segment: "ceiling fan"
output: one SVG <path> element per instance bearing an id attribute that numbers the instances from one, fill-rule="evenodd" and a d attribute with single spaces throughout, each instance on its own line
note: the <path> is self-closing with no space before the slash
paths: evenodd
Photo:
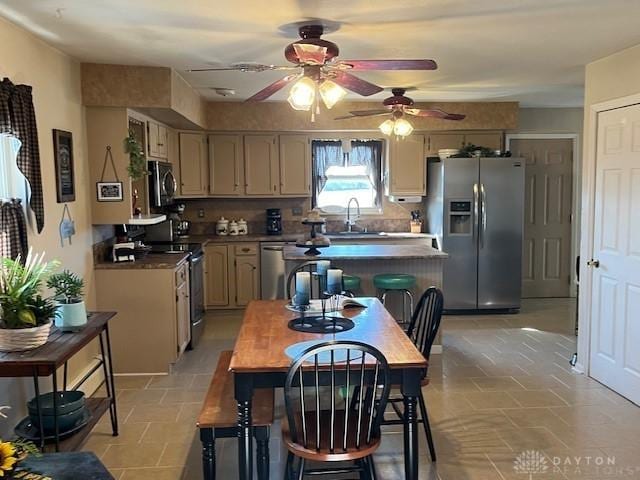
<path id="1" fill-rule="evenodd" d="M 386 135 L 394 134 L 398 137 L 404 137 L 409 135 L 413 131 L 413 127 L 404 117 L 405 114 L 415 116 L 436 118 L 446 120 L 460 121 L 464 119 L 466 115 L 452 113 L 448 113 L 439 109 L 425 109 L 411 108 L 414 103 L 412 99 L 404 95 L 407 90 L 404 88 L 393 88 L 391 97 L 386 98 L 383 102 L 385 108 L 373 110 L 351 111 L 350 115 L 338 117 L 335 120 L 355 118 L 391 115 L 391 119 L 388 119 L 379 126 L 380 130 Z"/>
<path id="2" fill-rule="evenodd" d="M 434 70 L 438 67 L 435 61 L 427 59 L 405 60 L 338 60 L 339 49 L 336 44 L 322 38 L 324 26 L 316 24 L 301 26 L 298 31 L 301 39 L 289 44 L 284 51 L 285 58 L 294 65 L 283 66 L 248 63 L 236 64 L 223 67 L 217 67 L 189 70 L 193 72 L 212 71 L 230 71 L 257 72 L 277 70 L 290 70 L 297 71 L 272 83 L 245 101 L 264 101 L 295 80 L 287 100 L 295 110 L 312 110 L 312 122 L 314 113 L 319 113 L 319 96 L 329 110 L 344 97 L 349 90 L 363 96 L 368 96 L 381 92 L 383 88 L 353 75 L 349 71 L 382 70 Z"/>

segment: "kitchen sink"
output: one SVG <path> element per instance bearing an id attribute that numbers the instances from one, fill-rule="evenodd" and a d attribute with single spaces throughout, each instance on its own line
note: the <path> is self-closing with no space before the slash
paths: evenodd
<path id="1" fill-rule="evenodd" d="M 343 232 L 329 232 L 325 235 L 332 236 L 332 235 L 339 236 L 375 236 L 384 235 L 384 232 L 368 231 L 364 232 L 360 231 L 354 231 L 350 232 L 346 231 L 341 231 Z"/>

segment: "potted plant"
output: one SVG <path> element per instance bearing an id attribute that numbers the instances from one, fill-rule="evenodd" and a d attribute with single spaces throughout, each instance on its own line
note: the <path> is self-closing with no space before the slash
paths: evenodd
<path id="1" fill-rule="evenodd" d="M 128 135 L 123 141 L 125 153 L 129 154 L 130 162 L 127 168 L 130 178 L 135 181 L 142 179 L 148 173 L 146 157 L 142 145 L 135 137 L 134 133 L 131 129 Z"/>
<path id="2" fill-rule="evenodd" d="M 53 270 L 58 267 L 58 261 L 44 262 L 44 253 L 34 255 L 30 249 L 24 264 L 19 255 L 16 259 L 2 258 L 0 264 L 0 351 L 20 351 L 36 348 L 46 343 L 50 332 L 52 320 L 56 314 L 56 306 L 53 299 L 40 295 L 43 283 Z"/>
<path id="3" fill-rule="evenodd" d="M 64 331 L 70 331 L 77 330 L 84 326 L 87 322 L 87 316 L 85 304 L 83 300 L 83 294 L 84 282 L 80 277 L 68 270 L 64 270 L 63 272 L 51 275 L 46 283 L 48 287 L 54 290 L 54 298 L 57 302 L 57 314 L 55 322 L 56 326 Z"/>

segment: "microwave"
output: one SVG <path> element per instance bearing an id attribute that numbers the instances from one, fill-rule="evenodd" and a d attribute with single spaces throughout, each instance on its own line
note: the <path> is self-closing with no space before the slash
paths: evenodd
<path id="1" fill-rule="evenodd" d="M 177 188 L 177 184 L 171 163 L 153 160 L 148 162 L 149 178 L 149 196 L 152 207 L 159 207 L 169 205 L 173 203 Z"/>

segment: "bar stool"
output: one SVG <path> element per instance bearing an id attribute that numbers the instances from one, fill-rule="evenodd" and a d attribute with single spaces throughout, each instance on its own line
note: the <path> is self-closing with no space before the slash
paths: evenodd
<path id="1" fill-rule="evenodd" d="M 349 275 L 343 275 L 343 287 L 347 295 L 353 297 L 355 296 L 355 292 L 360 290 L 361 282 L 361 278 L 357 276 Z"/>
<path id="2" fill-rule="evenodd" d="M 417 282 L 415 276 L 407 274 L 399 274 L 391 273 L 389 274 L 379 274 L 374 276 L 373 281 L 375 288 L 382 293 L 380 298 L 384 306 L 387 294 L 391 292 L 397 292 L 402 294 L 403 315 L 402 320 L 400 323 L 407 324 L 406 301 L 408 296 L 410 307 L 408 312 L 413 312 L 414 304 L 413 296 L 410 290 L 415 287 Z"/>

